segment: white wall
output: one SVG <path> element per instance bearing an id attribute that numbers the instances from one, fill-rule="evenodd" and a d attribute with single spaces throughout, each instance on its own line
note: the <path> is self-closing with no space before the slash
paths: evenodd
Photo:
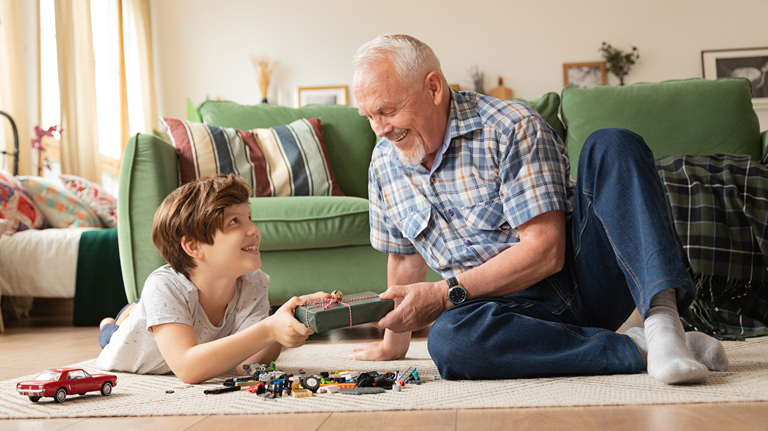
<path id="1" fill-rule="evenodd" d="M 277 62 L 270 99 L 292 106 L 296 86 L 351 85 L 350 59 L 358 46 L 382 33 L 409 33 L 429 44 L 440 58 L 448 81 L 470 88 L 468 69 L 476 64 L 486 75 L 486 89 L 494 88 L 499 74 L 518 97 L 533 98 L 549 91 L 562 91 L 562 62 L 601 61 L 598 49 L 604 40 L 626 51 L 632 44 L 639 48 L 640 60 L 629 74 L 626 83 L 694 77 L 701 77 L 701 50 L 768 47 L 768 0 L 648 0 L 644 1 L 572 0 L 523 1 L 519 0 L 433 1 L 407 0 L 372 1 L 329 0 L 152 0 L 153 37 L 159 115 L 184 118 L 187 96 L 196 104 L 208 98 L 220 98 L 246 104 L 258 103 L 261 97 L 251 56 L 267 56 Z M 762 130 L 768 129 L 768 109 L 759 109 Z M 608 83 L 618 83 L 612 75 Z"/>

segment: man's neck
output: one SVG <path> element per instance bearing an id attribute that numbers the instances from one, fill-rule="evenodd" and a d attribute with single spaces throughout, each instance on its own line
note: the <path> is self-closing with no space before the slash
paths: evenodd
<path id="1" fill-rule="evenodd" d="M 451 98 L 452 98 L 450 90 L 449 90 L 441 103 L 441 111 L 442 115 L 440 119 L 442 130 L 446 130 L 445 131 L 441 139 L 435 143 L 437 144 L 433 151 L 426 155 L 421 164 L 429 171 L 431 171 L 437 155 L 441 150 L 445 142 L 445 140 L 448 135 L 448 123 L 450 116 Z"/>

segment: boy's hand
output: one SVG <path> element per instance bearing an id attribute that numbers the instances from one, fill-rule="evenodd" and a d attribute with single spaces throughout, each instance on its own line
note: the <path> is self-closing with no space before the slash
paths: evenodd
<path id="1" fill-rule="evenodd" d="M 304 325 L 295 318 L 295 308 L 308 302 L 323 298 L 329 297 L 329 293 L 321 292 L 308 295 L 304 295 L 300 297 L 293 297 L 279 308 L 274 315 L 269 317 L 272 336 L 275 341 L 286 347 L 292 348 L 302 346 L 306 341 L 307 337 L 313 333 L 314 331 Z"/>

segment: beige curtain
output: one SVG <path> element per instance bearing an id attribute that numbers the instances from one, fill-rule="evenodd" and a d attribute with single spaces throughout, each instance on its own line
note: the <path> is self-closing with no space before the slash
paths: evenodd
<path id="1" fill-rule="evenodd" d="M 101 183 L 100 161 L 96 118 L 97 114 L 94 59 L 89 0 L 55 0 L 55 15 L 56 25 L 62 124 L 61 156 L 62 172 L 77 175 L 95 182 Z"/>
<path id="2" fill-rule="evenodd" d="M 129 98 L 129 108 L 131 103 L 140 103 L 143 108 L 143 119 L 131 119 L 131 128 L 133 133 L 137 132 L 150 133 L 157 127 L 157 113 L 156 108 L 151 41 L 151 28 L 149 0 L 122 0 L 123 31 L 125 63 L 138 66 L 126 68 L 126 79 L 127 93 L 133 96 L 138 96 L 139 101 L 134 97 Z"/>
<path id="3" fill-rule="evenodd" d="M 20 6 L 20 0 L 1 0 L 0 5 L 0 109 L 12 116 L 18 130 L 20 151 L 19 170 L 20 174 L 32 174 L 30 141 L 31 129 L 28 116 L 28 107 L 26 90 L 27 86 L 23 51 L 25 45 L 22 40 Z M 5 117 L 0 117 L 0 150 L 13 151 L 13 137 L 11 125 Z M 8 157 L 0 165 L 10 172 L 12 168 L 12 159 Z"/>

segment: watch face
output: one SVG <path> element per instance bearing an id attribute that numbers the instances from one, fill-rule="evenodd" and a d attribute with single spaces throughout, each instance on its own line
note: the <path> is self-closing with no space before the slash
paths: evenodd
<path id="1" fill-rule="evenodd" d="M 467 294 L 465 289 L 461 287 L 455 287 L 450 289 L 448 293 L 449 299 L 453 304 L 458 304 L 463 302 L 467 299 Z"/>

